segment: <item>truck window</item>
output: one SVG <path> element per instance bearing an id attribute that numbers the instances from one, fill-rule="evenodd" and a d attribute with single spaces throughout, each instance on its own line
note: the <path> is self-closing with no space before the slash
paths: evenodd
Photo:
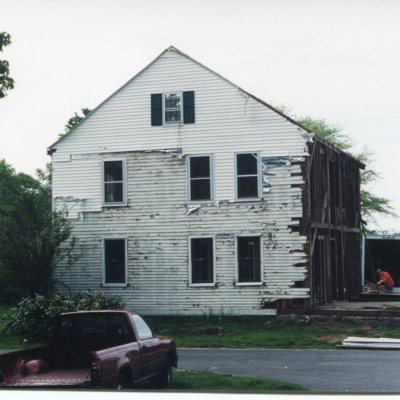
<path id="1" fill-rule="evenodd" d="M 68 339 L 70 339 L 77 338 L 80 334 L 79 328 L 76 323 L 74 323 L 73 319 L 69 317 L 64 317 L 60 319 L 60 322 L 58 332 L 56 332 L 56 335 L 61 338 Z"/>
<path id="2" fill-rule="evenodd" d="M 114 314 L 94 314 L 87 314 L 70 316 L 61 318 L 58 331 L 58 338 L 68 340 L 77 340 L 77 339 L 90 342 L 96 342 L 100 341 L 111 340 L 116 343 L 125 343 L 134 339 L 128 327 L 127 322 L 122 315 Z"/>
<path id="3" fill-rule="evenodd" d="M 140 340 L 143 340 L 153 338 L 153 333 L 151 329 L 143 319 L 138 315 L 134 314 L 132 317 L 134 323 Z"/>

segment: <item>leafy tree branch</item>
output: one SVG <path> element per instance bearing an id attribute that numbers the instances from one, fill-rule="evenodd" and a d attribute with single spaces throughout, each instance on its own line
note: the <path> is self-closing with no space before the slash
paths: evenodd
<path id="1" fill-rule="evenodd" d="M 0 98 L 4 98 L 9 90 L 13 89 L 15 84 L 14 79 L 10 77 L 9 61 L 5 60 L 0 60 Z M 11 36 L 6 32 L 0 32 L 0 52 L 2 52 L 3 48 L 11 44 Z"/>

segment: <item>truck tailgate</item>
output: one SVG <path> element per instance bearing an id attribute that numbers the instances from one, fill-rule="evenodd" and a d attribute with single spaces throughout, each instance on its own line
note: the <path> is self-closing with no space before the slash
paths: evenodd
<path id="1" fill-rule="evenodd" d="M 4 386 L 13 387 L 17 386 L 22 387 L 41 387 L 45 386 L 82 387 L 90 385 L 90 369 L 86 368 L 81 369 L 56 369 L 35 375 L 19 376 L 14 376 L 3 382 L 0 386 Z"/>

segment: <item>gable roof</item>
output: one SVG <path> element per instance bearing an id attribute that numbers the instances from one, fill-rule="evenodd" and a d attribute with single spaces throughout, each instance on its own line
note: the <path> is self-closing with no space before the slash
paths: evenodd
<path id="1" fill-rule="evenodd" d="M 252 98 L 263 105 L 269 108 L 280 115 L 286 119 L 290 122 L 298 126 L 307 132 L 311 133 L 307 128 L 303 126 L 299 123 L 282 112 L 278 110 L 269 104 L 246 91 L 226 78 L 194 59 L 179 50 L 173 46 L 171 46 L 164 51 L 172 51 L 185 57 L 199 65 L 233 86 L 246 95 Z"/>
<path id="2" fill-rule="evenodd" d="M 173 52 L 182 56 L 188 59 L 217 76 L 228 83 L 233 86 L 247 96 L 252 98 L 263 105 L 269 108 L 293 124 L 298 126 L 305 131 L 311 134 L 309 130 L 296 121 L 277 109 L 238 86 L 216 72 L 190 57 L 173 46 L 170 46 L 166 49 L 144 68 L 113 93 L 109 96 L 96 107 L 81 121 L 76 125 L 67 133 L 49 146 L 47 150 L 47 154 L 51 155 L 55 150 L 56 152 L 55 146 L 62 141 L 74 131 L 88 118 L 100 108 L 104 104 L 111 98 L 117 94 L 152 65 L 167 52 Z"/>
<path id="3" fill-rule="evenodd" d="M 81 121 L 76 125 L 66 134 L 50 145 L 46 153 L 50 155 L 56 150 L 54 147 L 68 136 L 84 122 L 88 118 L 94 113 L 111 98 L 122 90 L 152 65 L 167 52 L 173 52 L 186 58 L 197 64 L 231 85 L 240 91 L 246 96 L 250 97 L 261 104 L 270 109 L 284 118 L 291 123 L 297 126 L 312 136 L 317 136 L 319 140 L 323 142 L 330 147 L 347 155 L 351 159 L 352 159 L 358 164 L 360 168 L 364 169 L 365 165 L 350 154 L 338 148 L 327 141 L 316 135 L 304 126 L 284 113 L 272 106 L 268 103 L 258 98 L 252 94 L 246 91 L 226 78 L 184 53 L 175 47 L 171 45 L 160 54 L 156 58 L 108 97 L 96 107 Z"/>

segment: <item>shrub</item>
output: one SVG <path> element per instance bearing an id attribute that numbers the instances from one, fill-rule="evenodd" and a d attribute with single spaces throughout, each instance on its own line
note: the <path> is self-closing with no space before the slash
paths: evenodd
<path id="1" fill-rule="evenodd" d="M 58 295 L 47 297 L 37 294 L 31 297 L 27 297 L 21 300 L 13 310 L 14 312 L 7 316 L 5 327 L 3 333 L 10 335 L 23 335 L 27 338 L 39 340 L 48 339 L 54 330 L 55 317 L 62 313 L 68 312 L 88 310 L 123 309 L 123 303 L 120 297 L 107 295 L 100 292 L 90 292 L 88 293 L 81 293 L 69 297 Z"/>

